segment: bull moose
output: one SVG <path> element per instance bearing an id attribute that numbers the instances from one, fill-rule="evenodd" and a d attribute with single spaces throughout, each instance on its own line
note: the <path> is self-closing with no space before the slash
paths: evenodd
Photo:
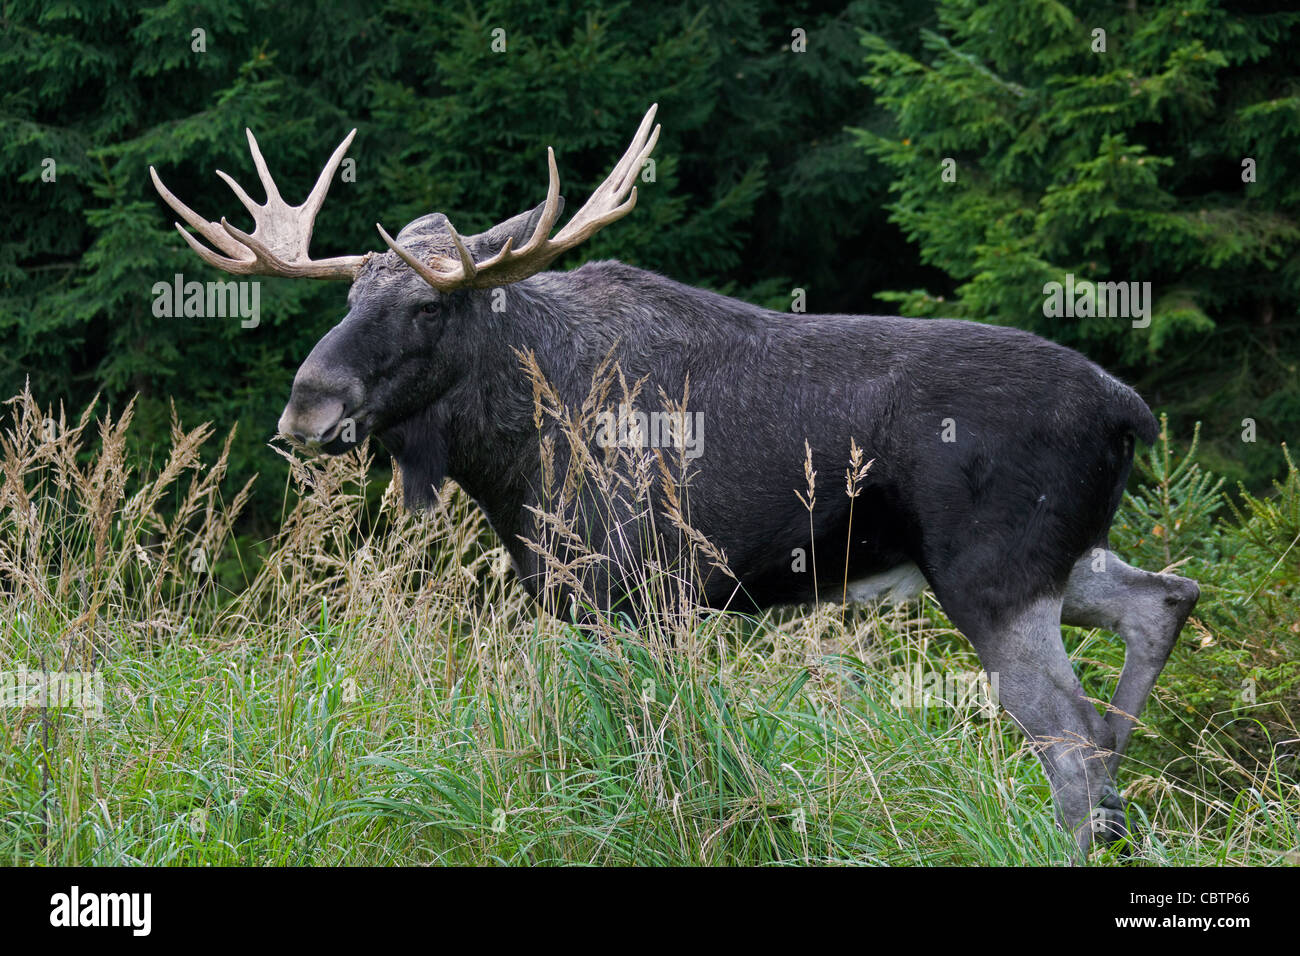
<path id="1" fill-rule="evenodd" d="M 998 681 L 1001 704 L 1032 741 L 1049 778 L 1060 823 L 1074 834 L 1081 852 L 1126 836 L 1125 813 L 1114 780 L 1136 720 L 1200 591 L 1194 580 L 1132 568 L 1108 549 L 1108 533 L 1131 469 L 1135 440 L 1154 441 L 1158 423 L 1138 394 L 1083 355 L 1024 331 L 967 321 L 778 313 L 614 261 L 591 262 L 569 272 L 544 271 L 555 259 L 635 208 L 637 176 L 659 137 L 651 106 L 621 161 L 567 225 L 552 234 L 563 207 L 554 150 L 548 150 L 549 186 L 545 202 L 478 235 L 462 237 L 443 214 L 422 215 L 393 236 L 378 226 L 387 250 L 313 261 L 307 252 L 315 217 L 356 130 L 336 148 L 303 205 L 291 207 L 282 199 L 250 130 L 248 144 L 268 198 L 260 206 L 227 174 L 218 171 L 256 221 L 253 233 L 197 216 L 150 172 L 161 197 L 212 249 L 175 224 L 203 261 L 233 274 L 349 279 L 348 312 L 315 346 L 297 371 L 278 431 L 313 450 L 338 455 L 373 433 L 399 464 L 408 507 L 429 507 L 447 476 L 473 496 L 510 553 L 524 587 L 535 596 L 546 580 L 547 564 L 524 544 L 545 501 L 531 383 L 518 358 L 527 352 L 561 397 L 576 402 L 607 358 L 661 394 L 684 394 L 708 426 L 708 441 L 690 476 L 690 524 L 725 553 L 731 575 L 712 575 L 698 593 L 704 606 L 755 609 L 827 599 L 901 598 L 927 585 Z M 1126 644 L 1125 662 L 1112 701 L 1103 715 L 1084 694 L 1062 643 L 1061 623 L 1113 630 Z M 797 495 L 808 467 L 836 471 L 852 447 L 870 461 L 856 499 L 822 496 L 811 515 Z M 576 514 L 587 543 L 630 560 L 612 510 L 593 508 Z M 791 552 L 811 548 L 820 566 L 845 570 L 843 588 L 826 586 L 835 576 L 791 572 Z M 614 576 L 598 592 L 605 607 L 639 615 L 637 597 Z M 677 530 L 659 521 L 655 548 L 682 548 Z M 508 308 L 494 308 L 493 293 L 509 291 Z"/>

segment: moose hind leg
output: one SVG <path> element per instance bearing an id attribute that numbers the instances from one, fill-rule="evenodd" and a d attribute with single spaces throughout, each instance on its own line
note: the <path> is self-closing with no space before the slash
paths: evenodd
<path id="1" fill-rule="evenodd" d="M 1084 855 L 1094 842 L 1110 843 L 1126 835 L 1122 803 L 1114 787 L 1107 760 L 1114 744 L 1114 732 L 1084 693 L 1063 646 L 1060 629 L 1060 598 L 1042 597 L 1018 612 L 988 615 L 977 612 L 963 614 L 960 606 L 948 609 L 954 621 L 973 644 L 1002 704 L 1032 743 L 1049 779 L 1060 822 L 1073 834 Z"/>
<path id="2" fill-rule="evenodd" d="M 1135 724 L 1187 618 L 1199 598 L 1199 588 L 1195 581 L 1175 575 L 1147 572 L 1128 565 L 1110 551 L 1098 551 L 1078 559 L 1069 576 L 1062 607 L 1062 622 L 1069 625 L 1104 628 L 1120 635 L 1126 646 L 1124 665 L 1106 719 L 1114 732 L 1115 744 L 1109 767 L 1113 775 L 1128 743 Z"/>

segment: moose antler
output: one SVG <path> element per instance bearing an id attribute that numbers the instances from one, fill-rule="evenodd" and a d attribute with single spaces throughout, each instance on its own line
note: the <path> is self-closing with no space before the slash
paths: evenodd
<path id="1" fill-rule="evenodd" d="M 299 206 L 291 207 L 281 197 L 251 130 L 246 131 L 254 163 L 267 195 L 266 203 L 258 206 L 226 172 L 216 171 L 252 215 L 256 225 L 251 235 L 229 225 L 224 216 L 219 223 L 205 220 L 167 190 L 152 165 L 150 172 L 155 187 L 166 203 L 204 238 L 226 255 L 220 255 L 201 244 L 177 222 L 176 227 L 184 239 L 204 261 L 229 273 L 318 278 L 353 278 L 364 256 L 346 256 L 314 261 L 307 254 L 315 218 L 326 196 L 334 174 L 356 133 L 354 128 L 331 155 L 307 199 Z"/>
<path id="2" fill-rule="evenodd" d="M 628 149 L 606 179 L 564 228 L 552 238 L 550 233 L 560 213 L 559 178 L 553 149 L 548 146 L 549 187 L 542 214 L 532 235 L 520 249 L 513 249 L 513 238 L 509 239 L 497 254 L 481 262 L 474 262 L 460 235 L 448 223 L 458 259 L 436 256 L 426 265 L 401 246 L 377 223 L 377 228 L 384 241 L 433 288 L 443 292 L 465 287 L 487 288 L 509 284 L 540 272 L 563 252 L 578 245 L 605 226 L 625 216 L 636 206 L 637 192 L 633 184 L 642 164 L 656 145 L 660 130 L 657 124 L 650 130 L 657 108 L 655 103 L 646 113 Z"/>

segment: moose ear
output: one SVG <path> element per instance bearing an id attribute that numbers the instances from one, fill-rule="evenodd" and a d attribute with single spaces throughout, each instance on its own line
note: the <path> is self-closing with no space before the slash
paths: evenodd
<path id="1" fill-rule="evenodd" d="M 446 476 L 447 462 L 447 446 L 443 432 L 429 413 L 405 421 L 382 434 L 381 440 L 402 473 L 403 503 L 408 509 L 416 511 L 431 509 L 439 503 L 438 491 Z"/>
<path id="2" fill-rule="evenodd" d="M 443 213 L 430 213 L 413 220 L 404 226 L 396 238 L 399 244 L 448 233 L 450 223 Z"/>
<path id="3" fill-rule="evenodd" d="M 542 216 L 545 206 L 544 202 L 533 209 L 506 220 L 494 226 L 486 232 L 474 237 L 471 243 L 478 257 L 486 258 L 499 252 L 507 240 L 513 238 L 513 249 L 519 249 L 531 238 Z M 558 199 L 557 221 L 564 208 L 564 199 L 562 195 Z"/>

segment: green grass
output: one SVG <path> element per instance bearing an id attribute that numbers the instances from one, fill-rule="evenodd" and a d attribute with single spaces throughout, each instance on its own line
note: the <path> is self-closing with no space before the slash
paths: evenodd
<path id="1" fill-rule="evenodd" d="M 266 865 L 416 863 L 764 864 L 781 862 L 936 863 L 1061 862 L 1070 844 L 1054 830 L 1041 775 L 1012 732 L 944 711 L 896 712 L 880 706 L 890 690 L 873 670 L 847 655 L 765 667 L 762 647 L 740 645 L 729 659 L 685 663 L 671 655 L 656 658 L 634 641 L 604 647 L 565 631 L 517 635 L 516 664 L 492 659 L 513 637 L 497 635 L 476 665 L 449 689 L 396 660 L 389 670 L 354 666 L 365 625 L 354 622 L 296 635 L 260 635 L 266 646 L 211 653 L 202 644 L 173 645 L 147 662 L 107 666 L 110 706 L 101 722 L 61 714 L 50 727 L 50 781 L 41 776 L 43 724 L 36 713 L 13 723 L 1 775 L 7 824 L 0 848 L 9 863 Z M 392 636 L 399 654 L 420 654 L 435 673 L 443 671 L 437 646 L 409 634 Z"/>
<path id="2" fill-rule="evenodd" d="M 835 605 L 750 619 L 693 612 L 667 632 L 613 632 L 591 641 L 523 596 L 474 506 L 458 491 L 428 517 L 402 513 L 397 484 L 371 495 L 363 457 L 293 465 L 304 493 L 256 566 L 243 571 L 229 531 L 239 507 L 220 493 L 222 458 L 204 464 L 196 439 L 156 471 L 114 482 L 121 427 L 105 426 L 97 454 L 87 455 L 75 427 L 56 443 L 39 441 L 35 405 L 19 405 L 6 439 L 0 530 L 0 667 L 98 668 L 107 692 L 102 718 L 54 708 L 0 706 L 0 862 L 11 865 L 772 865 L 1058 865 L 1072 862 L 1073 841 L 1057 829 L 1042 769 L 1005 713 L 988 718 L 973 703 L 897 705 L 894 678 L 916 668 L 945 677 L 977 671 L 977 659 L 928 595 L 917 605 L 844 611 Z M 1279 733 L 1289 716 L 1265 679 L 1250 706 L 1226 707 L 1209 690 L 1193 705 L 1182 688 L 1227 669 L 1234 688 L 1239 655 L 1286 644 L 1217 628 L 1218 604 L 1236 599 L 1209 593 L 1150 705 L 1120 777 L 1136 829 L 1131 859 L 1094 853 L 1093 865 L 1295 864 L 1300 840 L 1300 783 Z M 1123 658 L 1117 637 L 1071 630 L 1066 639 L 1088 693 L 1108 698 Z M 1290 591 L 1268 585 L 1266 611 L 1274 621 Z"/>
<path id="3" fill-rule="evenodd" d="M 445 643 L 415 631 L 375 635 L 363 619 L 326 624 L 294 634 L 252 626 L 232 646 L 203 632 L 161 648 L 146 661 L 122 658 L 103 668 L 110 698 L 102 721 L 52 710 L 48 728 L 38 712 L 5 715 L 8 745 L 0 763 L 1 859 L 10 864 L 149 865 L 523 864 L 760 865 L 779 863 L 905 864 L 1060 864 L 1070 860 L 1071 842 L 1054 827 L 1044 777 L 1014 726 L 949 707 L 891 708 L 888 662 L 913 652 L 918 626 L 894 632 L 881 620 L 868 654 L 834 653 L 808 659 L 772 646 L 791 636 L 765 627 L 747 637 L 726 626 L 725 655 L 652 654 L 632 636 L 611 646 L 587 641 L 569 629 L 527 625 L 453 645 L 467 669 L 445 686 Z M 1300 844 L 1294 783 L 1290 803 L 1264 799 L 1247 788 L 1228 806 L 1195 799 L 1143 781 L 1150 769 L 1128 766 L 1125 778 L 1137 786 L 1141 861 L 1159 864 L 1277 863 Z M 930 654 L 929 667 L 968 668 L 968 658 Z"/>

